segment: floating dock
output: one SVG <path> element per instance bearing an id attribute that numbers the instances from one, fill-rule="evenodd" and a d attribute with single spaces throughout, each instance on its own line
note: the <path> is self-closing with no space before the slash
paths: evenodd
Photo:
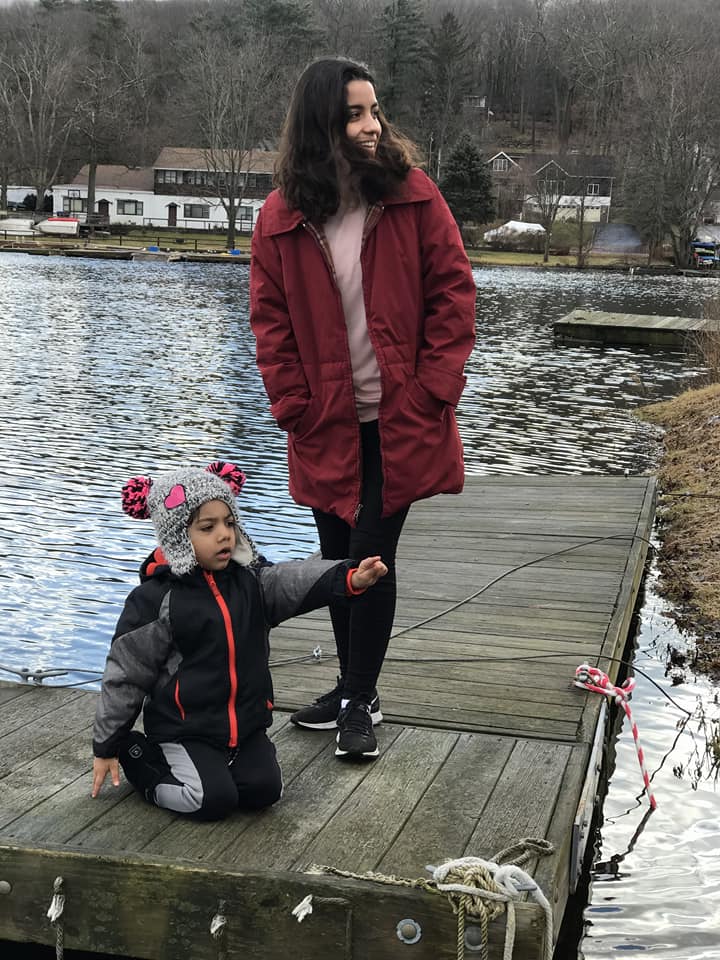
<path id="1" fill-rule="evenodd" d="M 55 944 L 59 935 L 67 948 L 156 960 L 242 958 L 451 960 L 458 957 L 458 920 L 447 897 L 423 888 L 427 866 L 469 856 L 489 859 L 528 837 L 553 845 L 549 856 L 530 845 L 523 866 L 550 903 L 555 939 L 568 897 L 579 876 L 596 794 L 606 711 L 605 699 L 572 686 L 575 668 L 586 660 L 615 678 L 639 591 L 656 504 L 653 477 L 472 477 L 459 497 L 437 497 L 413 506 L 401 542 L 399 602 L 395 630 L 379 686 L 385 722 L 376 728 L 381 754 L 373 764 L 346 764 L 335 759 L 333 734 L 295 729 L 288 712 L 335 685 L 336 666 L 330 624 L 324 610 L 297 619 L 272 631 L 272 658 L 277 710 L 272 732 L 284 772 L 285 796 L 275 807 L 259 814 L 238 813 L 222 823 L 195 823 L 147 805 L 123 783 L 91 800 L 91 722 L 97 695 L 80 689 L 0 683 L 0 939 Z M 515 904 L 514 960 L 546 960 L 546 914 L 530 892 Z M 489 959 L 503 957 L 507 913 L 489 921 Z M 482 922 L 468 913 L 463 917 L 467 960 L 483 938 Z M 65 898 L 55 925 L 46 917 L 55 893 Z M 300 923 L 292 911 L 310 896 L 312 912 Z"/>
<path id="2" fill-rule="evenodd" d="M 612 345 L 634 345 L 681 348 L 706 333 L 719 331 L 717 324 L 707 319 L 628 314 L 576 309 L 553 323 L 553 330 L 556 343 L 567 345 L 589 344 Z"/>

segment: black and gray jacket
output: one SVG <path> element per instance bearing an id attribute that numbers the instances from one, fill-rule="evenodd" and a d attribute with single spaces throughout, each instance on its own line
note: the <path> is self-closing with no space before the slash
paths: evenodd
<path id="1" fill-rule="evenodd" d="M 225 570 L 213 574 L 198 567 L 188 575 L 175 576 L 156 550 L 141 566 L 141 584 L 128 595 L 108 653 L 93 731 L 93 749 L 96 757 L 113 757 L 143 708 L 144 731 L 151 740 L 162 742 L 198 739 L 223 747 L 234 747 L 252 733 L 272 724 L 273 689 L 268 663 L 270 627 L 346 595 L 346 576 L 353 563 L 315 559 L 269 564 L 265 560 L 247 567 L 232 560 Z"/>

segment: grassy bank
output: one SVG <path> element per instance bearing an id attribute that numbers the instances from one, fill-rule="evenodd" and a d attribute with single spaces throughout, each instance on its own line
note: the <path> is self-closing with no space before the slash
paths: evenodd
<path id="1" fill-rule="evenodd" d="M 4 239 L 0 230 L 0 249 L 35 247 L 56 250 L 77 247 L 101 249 L 142 249 L 152 245 L 174 252 L 206 252 L 221 253 L 227 250 L 226 235 L 204 231 L 161 231 L 146 228 L 130 230 L 122 235 L 81 238 L 49 236 L 36 238 L 9 237 Z M 474 266 L 491 266 L 575 268 L 576 260 L 574 255 L 551 255 L 547 263 L 543 263 L 542 253 L 520 253 L 468 247 L 467 253 Z M 626 270 L 633 266 L 646 266 L 646 256 L 626 255 L 589 255 L 586 265 L 586 269 L 611 269 Z M 236 238 L 235 248 L 249 253 L 251 238 L 247 234 Z"/>
<path id="2" fill-rule="evenodd" d="M 638 411 L 641 417 L 664 428 L 663 453 L 658 475 L 661 497 L 658 517 L 661 547 L 658 559 L 660 574 L 659 591 L 675 604 L 677 625 L 698 637 L 696 664 L 699 669 L 720 675 L 720 384 L 715 383 L 702 389 L 688 391 L 669 401 L 647 406 Z"/>

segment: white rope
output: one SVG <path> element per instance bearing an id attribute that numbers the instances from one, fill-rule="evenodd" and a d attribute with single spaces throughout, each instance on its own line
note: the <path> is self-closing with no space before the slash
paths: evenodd
<path id="1" fill-rule="evenodd" d="M 63 877 L 57 877 L 54 882 L 53 891 L 53 896 L 47 912 L 47 917 L 56 929 L 56 960 L 63 960 L 64 954 L 64 935 L 63 924 L 61 920 L 65 904 L 65 896 L 62 892 L 63 881 Z"/>
<path id="2" fill-rule="evenodd" d="M 313 912 L 313 908 L 312 904 L 313 896 L 308 894 L 302 901 L 300 901 L 292 911 L 292 915 L 296 917 L 299 923 L 300 923 Z"/>
<path id="3" fill-rule="evenodd" d="M 456 894 L 496 902 L 503 902 L 507 904 L 506 938 L 503 956 L 505 960 L 510 960 L 514 948 L 515 926 L 514 906 L 511 913 L 510 908 L 514 901 L 520 901 L 525 893 L 529 894 L 543 910 L 545 915 L 545 932 L 544 955 L 548 960 L 552 957 L 553 947 L 553 919 L 552 910 L 548 901 L 533 878 L 516 864 L 502 864 L 476 857 L 466 857 L 449 861 L 437 867 L 429 867 L 438 891 L 448 894 Z M 485 870 L 491 877 L 498 889 L 492 890 L 460 883 L 446 883 L 445 879 L 451 871 L 471 870 L 474 868 Z"/>
<path id="4" fill-rule="evenodd" d="M 216 913 L 213 917 L 210 924 L 210 935 L 218 944 L 218 960 L 225 960 L 226 956 L 226 951 L 224 945 L 224 937 L 226 932 L 227 920 L 224 912 L 226 908 L 226 902 L 223 900 L 219 900 L 218 909 Z"/>

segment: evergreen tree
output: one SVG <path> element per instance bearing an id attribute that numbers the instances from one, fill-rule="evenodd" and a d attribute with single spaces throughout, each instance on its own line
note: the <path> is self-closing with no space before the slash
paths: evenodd
<path id="1" fill-rule="evenodd" d="M 425 75 L 423 120 L 425 128 L 423 142 L 428 142 L 428 167 L 431 175 L 440 178 L 443 153 L 447 143 L 452 142 L 462 122 L 462 112 L 463 98 L 472 91 L 472 65 L 470 57 L 472 46 L 455 14 L 449 11 L 443 16 L 439 27 L 431 31 Z"/>
<path id="2" fill-rule="evenodd" d="M 426 51 L 426 25 L 413 0 L 393 0 L 385 7 L 380 23 L 381 36 L 380 51 L 381 66 L 378 72 L 379 99 L 385 114 L 411 136 L 418 136 L 423 94 L 423 74 Z"/>
<path id="3" fill-rule="evenodd" d="M 441 190 L 459 226 L 468 221 L 485 224 L 493 218 L 495 210 L 490 171 L 481 154 L 470 135 L 466 133 L 460 137 L 447 160 L 440 183 Z"/>

